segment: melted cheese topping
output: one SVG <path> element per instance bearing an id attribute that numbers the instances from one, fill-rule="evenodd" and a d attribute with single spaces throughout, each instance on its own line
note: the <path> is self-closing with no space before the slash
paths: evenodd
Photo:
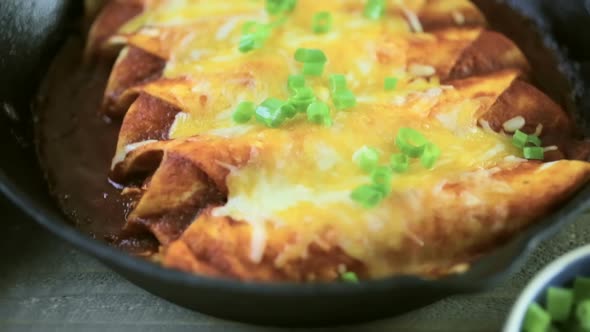
<path id="1" fill-rule="evenodd" d="M 435 68 L 424 63 L 411 63 L 408 59 L 410 40 L 434 40 L 436 36 L 426 33 L 413 34 L 411 30 L 419 30 L 415 12 L 423 5 L 424 1 L 413 1 L 385 20 L 371 21 L 362 17 L 363 1 L 301 0 L 284 25 L 275 28 L 263 48 L 244 54 L 237 49 L 243 23 L 247 21 L 271 22 L 262 1 L 238 1 L 226 2 L 177 0 L 173 1 L 155 1 L 145 13 L 124 26 L 121 33 L 131 42 L 147 37 L 155 29 L 161 32 L 156 48 L 169 59 L 164 75 L 167 81 L 147 85 L 145 91 L 181 107 L 184 112 L 176 117 L 169 134 L 171 139 L 202 135 L 214 135 L 255 142 L 258 150 L 246 166 L 232 170 L 227 179 L 229 193 L 226 205 L 216 208 L 213 213 L 249 223 L 254 227 L 251 260 L 258 261 L 262 258 L 268 222 L 278 226 L 303 225 L 310 235 L 332 229 L 339 244 L 348 254 L 366 261 L 375 260 L 377 244 L 395 248 L 407 234 L 407 223 L 415 219 L 421 207 L 418 198 L 425 193 L 436 194 L 446 182 L 459 179 L 469 173 L 481 181 L 488 181 L 493 169 L 519 153 L 507 137 L 477 126 L 478 113 L 485 111 L 486 101 L 474 96 L 481 92 L 501 93 L 514 77 L 514 73 L 483 80 L 462 88 L 440 86 Z M 299 47 L 322 49 L 328 58 L 323 77 L 306 79 L 319 98 L 331 105 L 327 75 L 332 72 L 346 74 L 348 87 L 358 98 L 358 106 L 346 111 L 331 110 L 334 125 L 330 128 L 311 124 L 302 115 L 273 130 L 252 121 L 247 124 L 236 124 L 230 119 L 235 106 L 242 101 L 260 102 L 269 97 L 288 98 L 287 77 L 302 70 L 292 56 Z M 399 152 L 394 143 L 395 136 L 402 126 L 417 129 L 443 150 L 440 159 L 431 170 L 424 169 L 417 160 L 411 160 L 410 171 L 393 177 L 393 194 L 377 208 L 367 210 L 350 199 L 350 191 L 370 180 L 352 161 L 353 152 L 366 145 L 378 148 L 385 164 L 391 154 Z M 311 14 L 327 10 L 333 14 L 333 30 L 326 34 L 314 35 L 311 30 Z M 389 75 L 401 79 L 395 91 L 384 91 L 383 82 Z M 461 196 L 467 206 L 481 203 L 475 192 Z M 466 30 L 450 36 L 475 38 L 478 32 Z M 420 244 L 419 235 L 410 234 Z M 153 41 L 143 46 L 149 48 Z"/>

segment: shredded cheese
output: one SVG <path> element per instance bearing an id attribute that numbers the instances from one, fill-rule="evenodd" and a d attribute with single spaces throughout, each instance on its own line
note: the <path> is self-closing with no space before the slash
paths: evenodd
<path id="1" fill-rule="evenodd" d="M 428 77 L 432 76 L 436 74 L 436 69 L 433 67 L 428 65 L 416 64 L 411 64 L 408 69 L 408 71 L 412 76 L 421 77 Z"/>
<path id="2" fill-rule="evenodd" d="M 256 263 L 264 259 L 268 228 L 305 224 L 313 235 L 330 229 L 339 246 L 349 255 L 367 261 L 375 258 L 370 255 L 374 244 L 367 240 L 369 232 L 387 246 L 394 247 L 409 238 L 421 247 L 426 243 L 409 228 L 409 221 L 419 221 L 425 200 L 433 194 L 446 195 L 445 184 L 467 178 L 477 184 L 490 180 L 495 168 L 507 162 L 523 162 L 509 138 L 494 132 L 486 120 L 474 121 L 483 104 L 472 98 L 471 90 L 440 84 L 437 69 L 427 56 L 416 60 L 408 56 L 409 37 L 432 43 L 438 42 L 435 35 L 424 32 L 418 14 L 421 4 L 401 5 L 403 15 L 398 12 L 379 22 L 368 21 L 341 1 L 299 0 L 296 8 L 286 21 L 272 32 L 261 49 L 245 54 L 238 51 L 239 27 L 251 19 L 266 23 L 271 20 L 257 1 L 244 1 L 234 6 L 215 1 L 203 2 L 178 1 L 176 7 L 161 1 L 150 2 L 150 15 L 142 14 L 123 27 L 122 31 L 131 35 L 136 30 L 142 36 L 154 36 L 165 31 L 169 37 L 150 41 L 152 49 L 172 50 L 164 74 L 167 84 L 146 87 L 152 95 L 180 106 L 184 110 L 176 115 L 168 133 L 168 139 L 189 139 L 201 135 L 227 138 L 229 144 L 259 141 L 260 145 L 251 146 L 249 163 L 240 167 L 219 161 L 214 162 L 229 171 L 226 181 L 228 192 L 227 203 L 212 210 L 213 216 L 228 217 L 250 224 L 252 228 L 249 258 Z M 253 120 L 245 124 L 237 124 L 231 118 L 238 102 L 249 101 L 258 104 L 270 97 L 287 100 L 290 95 L 286 85 L 289 75 L 301 72 L 301 65 L 292 58 L 295 51 L 302 48 L 321 48 L 328 58 L 324 72 L 345 74 L 348 88 L 357 96 L 357 105 L 348 111 L 330 110 L 334 124 L 330 127 L 311 124 L 303 117 L 296 117 L 279 128 L 266 128 Z M 350 158 L 361 145 L 376 147 L 382 154 L 381 164 L 387 164 L 389 156 L 399 152 L 393 139 L 401 127 L 415 128 L 442 148 L 440 159 L 431 170 L 419 166 L 419 160 L 412 160 L 409 171 L 393 177 L 391 198 L 375 209 L 366 209 L 350 199 L 351 190 L 371 180 Z M 321 10 L 332 12 L 339 29 L 324 35 L 310 34 L 309 15 Z M 501 93 L 514 75 L 508 73 L 498 78 L 483 78 L 470 89 L 493 95 Z M 306 80 L 318 99 L 332 105 L 331 94 L 324 79 L 311 77 Z M 283 264 L 297 252 L 301 253 L 309 243 L 320 239 L 301 238 L 277 258 L 274 264 Z M 477 206 L 481 199 L 478 192 L 468 192 L 458 197 L 467 206 Z M 114 164 L 122 161 L 127 153 L 152 140 L 129 145 L 113 159 Z M 400 80 L 394 91 L 384 91 L 383 80 L 393 75 Z M 400 42 L 387 46 L 385 59 L 378 60 L 383 41 L 395 36 Z M 506 131 L 522 128 L 522 120 L 514 118 L 503 125 Z M 455 21 L 464 21 L 458 13 L 453 15 Z M 500 184 L 497 190 L 508 190 Z"/>
<path id="3" fill-rule="evenodd" d="M 408 20 L 408 22 L 413 32 L 418 33 L 422 33 L 424 30 L 420 21 L 416 13 L 410 10 L 406 7 L 402 5 L 402 9 L 404 13 Z"/>
<path id="4" fill-rule="evenodd" d="M 454 21 L 457 25 L 461 25 L 465 24 L 465 16 L 459 11 L 454 11 L 453 10 L 452 15 Z"/>
<path id="5" fill-rule="evenodd" d="M 123 150 L 122 150 L 117 154 L 114 157 L 111 164 L 111 168 L 114 168 L 118 163 L 122 162 L 129 153 L 143 146 L 157 142 L 159 141 L 155 140 L 145 140 L 143 141 L 142 141 L 126 145 Z"/>
<path id="6" fill-rule="evenodd" d="M 524 117 L 520 116 L 517 116 L 513 118 L 504 122 L 503 127 L 504 131 L 507 132 L 512 133 L 523 128 L 524 127 L 526 123 Z"/>
<path id="7" fill-rule="evenodd" d="M 541 136 L 543 130 L 543 126 L 542 124 L 538 124 L 535 131 L 534 135 L 539 136 L 537 137 Z"/>

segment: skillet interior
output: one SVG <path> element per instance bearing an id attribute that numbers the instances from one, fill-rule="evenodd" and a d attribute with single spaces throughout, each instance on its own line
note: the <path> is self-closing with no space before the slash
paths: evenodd
<path id="1" fill-rule="evenodd" d="M 30 116 L 30 101 L 37 91 L 38 82 L 67 32 L 69 24 L 81 8 L 75 8 L 77 2 L 40 0 L 27 2 L 8 0 L 0 4 L 0 19 L 8 25 L 0 37 L 3 45 L 12 45 L 2 48 L 0 92 L 3 114 L 0 118 L 0 144 L 4 155 L 0 162 L 0 189 L 42 224 L 66 240 L 96 256 L 132 281 L 152 292 L 174 302 L 203 312 L 234 319 L 268 324 L 299 325 L 343 323 L 373 319 L 407 311 L 455 293 L 475 291 L 489 287 L 503 280 L 520 265 L 532 247 L 589 207 L 590 188 L 585 188 L 560 209 L 491 254 L 482 258 L 465 274 L 436 281 L 429 281 L 408 277 L 399 277 L 363 283 L 357 286 L 342 284 L 318 285 L 271 285 L 249 284 L 191 276 L 141 261 L 89 238 L 70 226 L 48 193 L 35 156 L 31 131 L 34 118 Z M 579 106 L 574 114 L 582 125 L 590 120 L 590 93 L 584 94 L 584 81 L 572 62 L 566 59 L 564 53 L 557 51 L 555 59 L 537 58 L 534 53 L 540 45 L 540 38 L 530 38 L 532 26 L 522 21 L 516 13 L 508 19 L 504 10 L 502 15 L 490 17 L 492 22 L 498 21 L 498 26 L 521 46 L 535 67 L 548 69 L 537 72 L 536 83 L 573 113 L 575 102 Z M 556 36 L 569 47 L 570 53 L 579 60 L 590 59 L 585 44 L 564 31 L 580 31 L 584 23 L 567 13 L 582 11 L 582 1 L 577 10 L 569 5 L 557 10 L 558 4 L 541 1 L 510 1 L 510 5 L 534 17 L 541 29 L 546 44 L 557 47 Z M 478 0 L 478 4 L 489 14 L 497 6 L 505 6 L 494 1 Z M 553 30 L 557 22 L 568 22 L 567 28 Z M 558 63 L 565 76 L 557 72 Z"/>

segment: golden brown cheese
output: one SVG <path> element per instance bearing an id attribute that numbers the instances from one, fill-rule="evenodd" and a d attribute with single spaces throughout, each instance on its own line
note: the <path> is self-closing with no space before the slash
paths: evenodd
<path id="1" fill-rule="evenodd" d="M 502 169 L 466 173 L 462 177 L 437 188 L 432 192 L 419 190 L 392 198 L 405 216 L 402 234 L 393 240 L 377 227 L 365 233 L 372 256 L 370 260 L 359 260 L 348 254 L 343 255 L 341 247 L 335 245 L 342 234 L 329 225 L 322 229 L 308 222 L 304 226 L 313 228 L 314 233 L 303 231 L 301 226 L 269 227 L 267 247 L 259 262 L 253 263 L 247 255 L 253 235 L 247 224 L 234 222 L 229 218 L 212 216 L 211 210 L 204 212 L 181 237 L 166 249 L 163 264 L 167 266 L 187 271 L 250 280 L 277 281 L 284 280 L 305 281 L 337 279 L 343 269 L 356 272 L 362 278 L 372 278 L 400 274 L 434 277 L 465 270 L 465 264 L 494 247 L 499 239 L 512 235 L 533 219 L 543 216 L 579 187 L 589 176 L 588 164 L 581 162 L 560 161 L 553 164 L 521 163 Z M 390 218 L 381 221 L 390 223 Z"/>
<path id="2" fill-rule="evenodd" d="M 585 158 L 587 149 L 571 137 L 571 121 L 559 106 L 524 80 L 530 68 L 521 51 L 504 36 L 485 30 L 483 17 L 469 1 L 454 0 L 392 1 L 383 19 L 374 22 L 362 16 L 364 1 L 324 1 L 300 0 L 283 25 L 274 29 L 264 47 L 245 54 L 237 50 L 242 25 L 248 20 L 271 21 L 262 1 L 223 1 L 146 0 L 134 2 L 110 1 L 91 32 L 89 51 L 122 48 L 106 89 L 104 113 L 124 117 L 111 175 L 116 181 L 130 185 L 123 193 L 138 197 L 127 221 L 127 229 L 149 229 L 163 245 L 164 265 L 197 273 L 253 280 L 334 280 L 344 271 L 354 271 L 366 279 L 396 274 L 441 275 L 453 272 L 502 239 L 541 217 L 588 179 L 590 168 L 587 163 L 562 161 L 550 165 L 526 161 L 502 129 L 538 132 L 548 148 L 548 159 Z M 357 106 L 343 112 L 331 108 L 332 127 L 318 126 L 299 116 L 277 128 L 268 128 L 258 123 L 236 124 L 230 117 L 240 101 L 261 102 L 268 97 L 288 98 L 287 77 L 302 70 L 292 57 L 297 48 L 321 48 L 328 58 L 323 77 L 306 79 L 319 99 L 331 105 L 327 74 L 345 73 L 348 86 L 357 97 Z M 369 210 L 349 198 L 352 190 L 370 179 L 352 160 L 354 152 L 366 145 L 379 149 L 383 161 L 398 151 L 393 141 L 397 132 L 402 127 L 416 128 L 443 150 L 440 158 L 431 170 L 413 161 L 408 172 L 392 178 L 393 193 L 377 207 Z M 330 11 L 334 19 L 332 32 L 318 35 L 311 32 L 311 16 L 318 11 Z M 392 92 L 382 88 L 385 77 L 399 77 L 398 87 Z M 138 178 L 145 179 L 141 187 L 130 186 Z"/>

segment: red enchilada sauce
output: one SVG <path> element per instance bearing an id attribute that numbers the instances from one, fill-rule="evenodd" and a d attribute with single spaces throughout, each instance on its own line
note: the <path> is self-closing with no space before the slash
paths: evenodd
<path id="1" fill-rule="evenodd" d="M 78 229 L 98 239 L 104 240 L 135 254 L 148 255 L 156 251 L 159 243 L 149 234 L 126 234 L 123 230 L 129 202 L 124 199 L 114 184 L 109 181 L 108 176 L 120 126 L 120 120 L 112 120 L 102 116 L 98 112 L 112 63 L 99 63 L 85 64 L 83 57 L 84 42 L 80 39 L 71 38 L 55 60 L 46 77 L 39 100 L 37 130 L 38 150 L 51 190 L 63 210 Z"/>

